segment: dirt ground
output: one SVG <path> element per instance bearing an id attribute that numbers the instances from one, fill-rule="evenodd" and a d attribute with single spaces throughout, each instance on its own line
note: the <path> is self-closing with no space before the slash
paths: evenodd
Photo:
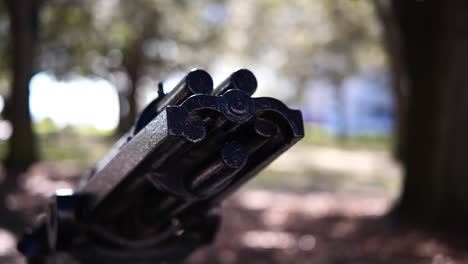
<path id="1" fill-rule="evenodd" d="M 384 154 L 362 152 L 357 155 L 350 152 L 324 149 L 316 149 L 316 155 L 301 155 L 302 148 L 297 148 L 292 154 L 281 159 L 269 169 L 272 174 L 277 169 L 284 169 L 288 166 L 288 173 L 278 172 L 284 182 L 292 178 L 296 170 L 301 180 L 311 176 L 307 168 L 318 167 L 313 164 L 309 164 L 313 157 L 328 159 L 319 163 L 331 170 L 338 170 L 347 167 L 348 174 L 338 179 L 346 179 L 354 191 L 338 188 L 331 190 L 315 189 L 288 191 L 277 191 L 255 188 L 255 184 L 247 186 L 226 201 L 223 208 L 223 223 L 215 244 L 198 250 L 186 262 L 190 264 L 215 263 L 226 264 L 245 263 L 308 263 L 331 264 L 421 264 L 455 264 L 468 263 L 468 243 L 462 240 L 398 225 L 384 216 L 391 207 L 395 196 L 393 191 L 386 191 L 382 184 L 375 184 L 369 192 L 367 188 L 355 188 L 373 182 L 376 177 L 389 181 L 398 176 L 398 168 L 388 162 L 389 158 Z M 81 167 L 72 162 L 50 163 L 44 162 L 34 166 L 24 175 L 20 177 L 22 191 L 9 194 L 4 202 L 9 211 L 19 213 L 30 222 L 43 210 L 46 200 L 56 189 L 71 188 L 83 172 Z M 19 256 L 15 249 L 16 239 L 13 234 L 1 225 L 9 215 L 0 215 L 0 259 L 0 263 L 24 263 L 24 259 Z M 338 173 L 326 175 L 322 180 L 328 180 Z M 376 174 L 387 165 L 386 174 Z M 355 167 L 360 163 L 371 164 L 366 167 Z M 258 177 L 272 178 L 275 174 L 265 175 Z M 354 179 L 353 173 L 363 178 Z M 334 162 L 342 160 L 340 167 Z M 327 185 L 340 183 L 336 180 Z"/>
<path id="2" fill-rule="evenodd" d="M 344 264 L 455 264 L 468 263 L 468 255 L 465 242 L 444 236 L 417 230 L 412 228 L 399 226 L 382 216 L 388 209 L 393 201 L 385 197 L 347 194 L 315 193 L 301 195 L 254 190 L 239 193 L 226 203 L 224 209 L 224 221 L 217 241 L 214 245 L 200 250 L 193 255 L 187 263 L 193 264 L 210 263 L 297 263 Z"/>
<path id="3" fill-rule="evenodd" d="M 455 264 L 468 263 L 468 253 L 463 242 L 406 227 L 401 227 L 382 217 L 393 201 L 386 196 L 326 193 L 310 193 L 298 194 L 274 192 L 262 190 L 243 190 L 227 200 L 223 208 L 223 222 L 215 244 L 196 251 L 186 262 L 190 264 L 215 263 L 225 264 L 246 263 L 297 263 L 344 264 Z M 5 229 L 0 229 L 0 263 L 25 263 L 15 250 L 15 237 Z"/>

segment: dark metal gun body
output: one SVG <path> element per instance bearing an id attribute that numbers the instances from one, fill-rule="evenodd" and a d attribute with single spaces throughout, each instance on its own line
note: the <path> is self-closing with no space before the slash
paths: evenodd
<path id="1" fill-rule="evenodd" d="M 96 261 L 107 263 L 142 263 L 147 261 L 172 263 L 181 261 L 200 245 L 211 243 L 216 234 L 220 219 L 219 207 L 224 198 L 237 189 L 304 136 L 301 111 L 288 109 L 282 102 L 272 98 L 250 98 L 257 86 L 256 78 L 250 71 L 243 69 L 234 73 L 213 91 L 213 80 L 204 70 L 191 71 L 168 95 L 161 94 L 142 113 L 134 128 L 118 142 L 109 155 L 98 164 L 92 175 L 85 180 L 73 195 L 57 195 L 51 201 L 47 220 L 31 233 L 25 235 L 19 246 L 20 250 L 33 261 L 58 252 L 65 252 L 85 263 Z"/>

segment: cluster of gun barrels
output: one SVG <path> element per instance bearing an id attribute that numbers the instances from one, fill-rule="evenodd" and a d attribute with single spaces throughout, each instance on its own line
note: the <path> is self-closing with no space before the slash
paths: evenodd
<path id="1" fill-rule="evenodd" d="M 197 69 L 188 73 L 168 94 L 164 94 L 160 89 L 159 93 L 161 98 L 155 107 L 157 113 L 161 113 L 168 105 L 180 105 L 188 98 L 193 95 L 206 95 L 221 96 L 231 90 L 241 91 L 245 96 L 249 97 L 253 95 L 257 88 L 257 80 L 254 74 L 250 71 L 246 69 L 241 69 L 236 71 L 215 88 L 213 88 L 213 81 L 210 75 L 204 70 Z M 218 159 L 210 166 L 194 173 L 199 177 L 194 177 L 192 182 L 187 187 L 199 194 L 204 193 L 210 193 L 209 189 L 213 191 L 228 183 L 231 177 L 240 169 L 244 166 L 248 158 L 248 151 L 240 144 L 233 142 L 225 142 L 221 147 Z M 238 115 L 243 115 L 245 111 L 242 105 L 230 104 L 230 111 Z M 265 128 L 266 127 L 263 123 L 255 126 L 256 127 Z M 262 122 L 261 120 L 255 123 Z"/>
<path id="2" fill-rule="evenodd" d="M 230 76 L 214 89 L 213 88 L 213 81 L 210 75 L 206 71 L 199 69 L 190 72 L 167 94 L 160 100 L 157 106 L 157 112 L 161 112 L 167 105 L 178 105 L 191 96 L 195 94 L 202 94 L 219 96 L 232 89 L 240 90 L 244 92 L 249 96 L 253 95 L 257 88 L 257 81 L 255 75 L 250 71 L 246 69 L 241 69 L 231 74 Z"/>
<path id="3" fill-rule="evenodd" d="M 117 248 L 121 254 L 120 249 L 129 249 L 129 259 L 135 258 L 132 249 L 153 251 L 167 241 L 188 242 L 198 245 L 216 233 L 216 228 L 200 223 L 200 219 L 207 219 L 211 208 L 218 208 L 219 202 L 251 178 L 284 151 L 303 137 L 302 114 L 297 110 L 292 110 L 274 98 L 251 98 L 257 88 L 257 79 L 251 71 L 244 69 L 236 71 L 214 89 L 212 77 L 204 70 L 197 69 L 190 72 L 168 93 L 164 93 L 162 85 L 158 89 L 159 96 L 143 110 L 134 128 L 119 141 L 115 147 L 76 193 L 71 195 L 57 195 L 51 200 L 48 219 L 30 233 L 25 234 L 18 248 L 27 256 L 47 255 L 57 251 L 71 251 L 75 244 L 86 249 L 86 240 L 96 242 L 107 250 Z M 97 252 L 95 246 L 90 246 L 90 252 Z"/>

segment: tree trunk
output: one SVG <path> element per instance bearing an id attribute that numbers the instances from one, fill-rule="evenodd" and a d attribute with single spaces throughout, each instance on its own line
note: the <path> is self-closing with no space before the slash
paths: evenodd
<path id="1" fill-rule="evenodd" d="M 7 207 L 5 202 L 9 194 L 18 188 L 18 177 L 24 169 L 25 169 L 38 159 L 36 142 L 32 128 L 29 106 L 29 82 L 33 74 L 34 43 L 36 38 L 38 23 L 38 16 L 40 1 L 16 0 L 7 1 L 10 22 L 11 50 L 12 83 L 9 96 L 5 106 L 5 117 L 12 123 L 13 131 L 8 143 L 8 151 L 5 163 L 7 170 L 6 179 L 0 183 L 0 225 L 16 234 L 19 234 L 27 222 L 22 213 L 17 211 L 12 211 Z"/>
<path id="2" fill-rule="evenodd" d="M 468 4 L 465 0 L 443 1 L 421 1 L 393 0 L 393 6 L 396 17 L 396 21 L 401 33 L 402 57 L 409 79 L 409 90 L 408 113 L 405 126 L 407 143 L 406 154 L 403 160 L 405 168 L 405 176 L 402 197 L 395 211 L 399 217 L 416 221 L 419 224 L 435 225 L 442 228 L 465 228 L 468 220 L 468 87 L 468 48 Z"/>
<path id="3" fill-rule="evenodd" d="M 7 118 L 12 123 L 13 131 L 8 143 L 8 152 L 5 163 L 7 167 L 19 170 L 24 169 L 37 160 L 38 156 L 37 152 L 36 139 L 32 128 L 29 104 L 29 83 L 33 73 L 34 44 L 38 22 L 38 17 L 39 1 L 17 0 L 10 0 L 8 4 L 10 19 L 10 30 L 12 38 L 11 48 L 13 49 L 12 54 L 12 83 L 9 97 L 7 101 Z"/>
<path id="4" fill-rule="evenodd" d="M 119 105 L 121 113 L 120 114 L 119 122 L 116 133 L 119 136 L 129 131 L 129 130 L 133 125 L 136 119 L 138 109 L 137 105 L 136 90 L 137 81 L 133 78 L 130 78 L 130 83 L 128 89 L 128 94 L 119 94 Z"/>
<path id="5" fill-rule="evenodd" d="M 126 55 L 127 56 L 124 62 L 124 68 L 125 68 L 129 78 L 129 86 L 125 94 L 120 94 L 120 105 L 121 113 L 118 127 L 116 132 L 119 136 L 127 132 L 133 125 L 136 120 L 138 112 L 137 95 L 137 88 L 141 73 L 141 69 L 143 66 L 144 61 L 143 60 L 144 57 L 142 49 L 142 39 L 138 38 L 134 43 L 131 48 Z"/>
<path id="6" fill-rule="evenodd" d="M 390 6 L 390 2 L 386 0 L 375 0 L 374 3 L 376 13 L 383 27 L 383 45 L 387 55 L 387 60 L 389 64 L 391 76 L 394 97 L 395 99 L 395 107 L 394 114 L 395 118 L 394 137 L 394 150 L 393 148 L 394 157 L 399 161 L 403 161 L 406 154 L 406 148 L 407 144 L 406 139 L 406 127 L 407 107 L 409 98 L 408 89 L 407 73 L 405 69 L 405 66 L 402 60 L 401 33 L 396 23 L 395 14 Z"/>

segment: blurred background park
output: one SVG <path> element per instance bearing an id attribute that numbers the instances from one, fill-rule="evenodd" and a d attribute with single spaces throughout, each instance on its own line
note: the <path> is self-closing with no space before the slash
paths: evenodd
<path id="1" fill-rule="evenodd" d="M 290 107 L 303 110 L 306 132 L 305 138 L 226 202 L 226 218 L 215 246 L 198 251 L 188 262 L 195 263 L 468 263 L 465 242 L 468 218 L 468 164 L 467 113 L 468 92 L 466 70 L 468 65 L 466 4 L 461 0 L 445 2 L 394 0 L 267 0 L 247 1 L 225 0 L 174 1 L 154 0 L 5 0 L 0 3 L 0 157 L 2 161 L 0 179 L 0 263 L 23 263 L 15 249 L 15 237 L 43 211 L 46 199 L 58 188 L 69 188 L 106 153 L 120 135 L 130 129 L 140 110 L 157 95 L 157 84 L 163 80 L 166 93 L 192 68 L 202 68 L 211 73 L 216 85 L 238 68 L 249 68 L 257 76 L 259 85 L 255 96 L 269 96 L 284 100 Z"/>

